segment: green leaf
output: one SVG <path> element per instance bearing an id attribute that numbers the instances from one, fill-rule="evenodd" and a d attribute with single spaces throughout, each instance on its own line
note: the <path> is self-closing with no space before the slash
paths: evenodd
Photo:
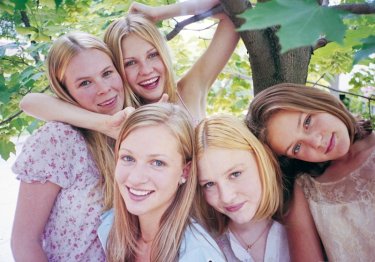
<path id="1" fill-rule="evenodd" d="M 43 122 L 37 119 L 36 119 L 25 129 L 31 134 L 32 134 L 34 130 L 38 128 L 40 123 Z"/>
<path id="2" fill-rule="evenodd" d="M 15 145 L 11 141 L 7 141 L 3 139 L 0 139 L 0 156 L 5 160 L 9 159 L 10 153 L 15 153 Z"/>
<path id="3" fill-rule="evenodd" d="M 26 9 L 26 5 L 28 1 L 29 0 L 13 0 L 13 1 L 15 4 L 15 9 L 18 10 L 24 10 Z"/>
<path id="4" fill-rule="evenodd" d="M 356 46 L 353 48 L 357 48 L 359 47 L 360 50 L 356 52 L 355 56 L 354 57 L 353 64 L 357 64 L 360 61 L 368 57 L 372 54 L 375 54 L 375 36 L 370 36 L 366 38 L 361 40 L 361 41 L 363 44 L 359 46 Z"/>
<path id="5" fill-rule="evenodd" d="M 0 93 L 0 102 L 4 104 L 7 104 L 10 100 L 10 96 L 11 98 L 12 93 L 10 93 L 7 91 L 3 91 L 1 92 Z"/>
<path id="6" fill-rule="evenodd" d="M 265 3 L 258 3 L 255 8 L 247 10 L 240 17 L 246 18 L 246 22 L 241 26 L 240 30 L 250 30 L 263 29 L 268 27 L 280 25 L 281 27 L 277 34 L 280 40 L 282 48 L 281 52 L 283 53 L 291 49 L 304 46 L 314 45 L 317 40 L 323 36 L 331 41 L 342 43 L 346 28 L 342 20 L 342 15 L 346 13 L 339 10 L 318 5 L 316 0 L 273 0 Z"/>
<path id="7" fill-rule="evenodd" d="M 21 34 L 22 35 L 27 35 L 33 33 L 38 32 L 38 29 L 34 27 L 25 27 L 17 26 L 16 29 L 17 33 Z"/>

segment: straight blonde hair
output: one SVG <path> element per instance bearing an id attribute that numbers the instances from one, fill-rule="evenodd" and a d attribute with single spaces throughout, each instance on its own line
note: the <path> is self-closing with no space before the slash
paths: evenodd
<path id="1" fill-rule="evenodd" d="M 256 160 L 258 166 L 260 182 L 262 189 L 261 200 L 254 216 L 254 220 L 268 219 L 275 215 L 279 215 L 281 212 L 283 199 L 282 192 L 282 177 L 276 160 L 273 156 L 272 152 L 265 146 L 249 131 L 244 122 L 233 116 L 217 115 L 205 119 L 196 127 L 195 136 L 195 143 L 197 162 L 202 157 L 207 149 L 212 148 L 221 148 L 239 150 L 244 150 L 252 153 Z M 197 186 L 198 196 L 197 205 L 200 210 L 198 215 L 209 230 L 218 234 L 222 234 L 227 227 L 229 220 L 227 216 L 217 211 L 205 202 L 203 191 L 201 186 Z"/>
<path id="2" fill-rule="evenodd" d="M 197 181 L 195 160 L 193 156 L 194 151 L 193 142 L 193 129 L 190 123 L 189 116 L 179 106 L 167 103 L 156 103 L 140 107 L 134 111 L 124 123 L 115 147 L 116 159 L 118 159 L 118 154 L 120 146 L 123 140 L 133 131 L 143 127 L 164 125 L 173 133 L 179 145 L 179 149 L 178 153 L 182 155 L 184 164 L 191 162 L 190 174 L 188 174 L 186 183 L 179 186 L 174 199 L 161 218 L 158 231 L 152 246 L 150 261 L 156 262 L 173 261 L 178 260 L 179 250 L 185 229 L 189 224 Z M 107 259 L 111 262 L 135 261 L 138 251 L 137 242 L 141 236 L 139 221 L 138 217 L 128 212 L 123 199 L 119 191 L 119 186 L 115 182 L 114 193 L 114 222 L 109 234 L 107 246 Z"/>

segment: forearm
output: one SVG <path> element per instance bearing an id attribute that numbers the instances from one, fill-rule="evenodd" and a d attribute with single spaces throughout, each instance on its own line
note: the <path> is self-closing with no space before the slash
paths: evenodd
<path id="1" fill-rule="evenodd" d="M 20 262 L 47 262 L 48 260 L 46 255 L 39 241 L 25 241 L 19 240 L 21 241 L 14 240 L 12 239 L 11 247 L 13 256 L 15 261 Z"/>
<path id="2" fill-rule="evenodd" d="M 181 2 L 174 4 L 154 7 L 157 11 L 158 15 L 156 19 L 157 20 L 163 20 L 174 17 L 188 15 L 194 15 L 202 13 L 210 9 L 216 5 L 220 3 L 219 0 L 189 0 L 187 1 Z"/>
<path id="3" fill-rule="evenodd" d="M 92 112 L 71 104 L 60 99 L 46 94 L 36 93 L 30 93 L 23 98 L 20 103 L 20 108 L 27 114 L 39 119 L 46 121 L 58 121 L 70 124 L 79 127 L 98 131 L 104 133 L 105 130 L 102 129 L 107 121 L 108 116 L 101 114 Z"/>

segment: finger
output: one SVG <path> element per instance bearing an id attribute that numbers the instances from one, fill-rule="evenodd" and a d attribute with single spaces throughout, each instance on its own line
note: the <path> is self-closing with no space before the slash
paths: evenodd
<path id="1" fill-rule="evenodd" d="M 126 107 L 124 110 L 123 108 L 124 116 L 125 114 L 124 118 L 128 117 L 135 109 L 134 107 Z"/>
<path id="2" fill-rule="evenodd" d="M 159 103 L 163 103 L 168 102 L 169 98 L 168 94 L 164 93 L 158 102 Z"/>

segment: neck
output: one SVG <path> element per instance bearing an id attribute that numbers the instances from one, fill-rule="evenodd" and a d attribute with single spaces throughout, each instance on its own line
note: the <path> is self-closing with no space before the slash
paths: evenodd
<path id="1" fill-rule="evenodd" d="M 255 221 L 252 220 L 246 223 L 241 223 L 241 224 L 233 222 L 232 219 L 229 223 L 229 229 L 232 231 L 241 233 L 242 232 L 244 234 L 248 233 L 252 233 L 258 231 L 258 229 L 262 230 L 265 227 L 270 224 L 271 220 L 269 219 L 261 219 L 263 220 Z"/>
<path id="2" fill-rule="evenodd" d="M 148 217 L 139 217 L 140 228 L 141 234 L 141 240 L 142 238 L 143 242 L 148 243 L 153 241 L 159 229 L 159 227 L 160 219 L 155 219 Z"/>

